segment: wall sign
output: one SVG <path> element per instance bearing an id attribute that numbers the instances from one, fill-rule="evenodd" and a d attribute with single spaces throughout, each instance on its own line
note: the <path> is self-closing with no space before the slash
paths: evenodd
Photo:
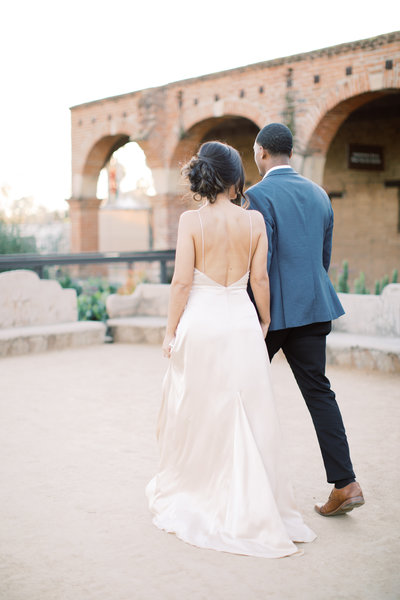
<path id="1" fill-rule="evenodd" d="M 384 166 L 383 147 L 381 146 L 364 145 L 354 144 L 349 144 L 348 165 L 348 169 L 373 170 L 384 170 Z"/>

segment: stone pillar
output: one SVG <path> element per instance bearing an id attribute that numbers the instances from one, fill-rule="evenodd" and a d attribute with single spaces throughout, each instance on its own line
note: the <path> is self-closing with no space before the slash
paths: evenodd
<path id="1" fill-rule="evenodd" d="M 304 158 L 302 154 L 295 151 L 294 150 L 292 157 L 290 161 L 290 166 L 299 173 L 304 175 L 303 171 L 304 163 Z"/>
<path id="2" fill-rule="evenodd" d="M 153 249 L 158 250 L 162 250 L 175 248 L 179 217 L 181 213 L 188 209 L 188 202 L 184 194 L 168 193 L 163 194 L 159 194 L 151 198 L 152 210 Z"/>
<path id="3" fill-rule="evenodd" d="M 323 181 L 326 158 L 326 155 L 316 154 L 313 155 L 305 156 L 303 163 L 302 168 L 299 172 L 305 177 L 313 181 L 322 187 Z"/>
<path id="4" fill-rule="evenodd" d="M 151 223 L 153 243 L 153 250 L 162 250 L 169 249 L 168 240 L 168 194 L 158 194 L 151 198 L 152 212 L 152 218 Z"/>
<path id="5" fill-rule="evenodd" d="M 186 183 L 182 180 L 179 169 L 173 168 L 153 168 L 152 172 L 156 194 L 151 200 L 152 208 L 152 225 L 154 245 L 154 249 L 171 249 L 176 247 L 176 236 L 178 225 L 179 217 L 182 212 L 188 209 L 191 203 L 191 194 L 188 194 L 188 189 Z"/>
<path id="6" fill-rule="evenodd" d="M 101 200 L 96 198 L 81 198 L 83 199 L 70 198 L 68 201 L 70 208 L 71 232 L 71 252 L 94 252 L 98 251 L 98 242 L 99 238 L 98 231 L 98 226 L 99 217 L 98 213 Z"/>

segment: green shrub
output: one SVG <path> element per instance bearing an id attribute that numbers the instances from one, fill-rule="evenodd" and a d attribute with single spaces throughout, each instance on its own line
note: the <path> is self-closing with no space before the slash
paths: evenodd
<path id="1" fill-rule="evenodd" d="M 78 297 L 82 292 L 82 285 L 76 280 L 72 280 L 69 274 L 67 273 L 59 272 L 57 276 L 57 280 L 59 284 L 60 284 L 62 288 L 71 288 L 76 290 Z"/>
<path id="2" fill-rule="evenodd" d="M 0 254 L 37 253 L 37 247 L 35 237 L 25 237 L 21 236 L 18 226 L 14 224 L 8 225 L 0 219 Z"/>
<path id="3" fill-rule="evenodd" d="M 381 279 L 383 280 L 377 280 L 375 283 L 375 294 L 377 295 L 381 294 L 383 290 L 389 283 L 389 279 L 388 275 L 386 275 Z M 391 283 L 397 283 L 398 281 L 398 270 L 394 269 L 392 273 L 392 276 Z"/>
<path id="4" fill-rule="evenodd" d="M 78 318 L 83 321 L 87 320 L 100 321 L 106 321 L 108 317 L 106 309 L 106 300 L 107 296 L 116 292 L 117 287 L 100 278 L 91 278 L 85 281 L 80 281 L 72 280 L 68 274 L 62 274 L 58 281 L 62 287 L 75 289 L 77 293 L 78 311 Z"/>
<path id="5" fill-rule="evenodd" d="M 344 259 L 342 266 L 342 270 L 340 274 L 339 275 L 337 285 L 337 291 L 343 293 L 349 293 L 348 278 L 348 261 Z"/>
<path id="6" fill-rule="evenodd" d="M 106 321 L 108 317 L 105 304 L 108 293 L 98 291 L 90 295 L 83 293 L 78 296 L 78 316 L 79 320 L 86 321 L 90 320 L 97 321 Z"/>
<path id="7" fill-rule="evenodd" d="M 337 292 L 345 293 L 349 293 L 348 277 L 349 271 L 348 261 L 344 260 L 342 264 L 342 270 L 339 274 L 337 281 L 334 287 Z M 365 285 L 365 273 L 361 270 L 359 277 L 354 282 L 354 293 L 359 294 L 371 294 L 370 290 Z M 376 280 L 374 286 L 374 294 L 377 295 L 381 294 L 383 290 L 389 283 L 389 276 L 385 275 L 381 280 Z M 392 273 L 391 283 L 398 283 L 398 270 L 394 269 Z"/>
<path id="8" fill-rule="evenodd" d="M 382 280 L 381 285 L 381 294 L 383 290 L 389 283 L 389 279 L 388 275 L 385 275 Z"/>
<path id="9" fill-rule="evenodd" d="M 359 294 L 368 294 L 371 292 L 366 288 L 365 283 L 365 274 L 364 272 L 360 272 L 360 274 L 358 278 L 354 281 L 354 293 Z"/>

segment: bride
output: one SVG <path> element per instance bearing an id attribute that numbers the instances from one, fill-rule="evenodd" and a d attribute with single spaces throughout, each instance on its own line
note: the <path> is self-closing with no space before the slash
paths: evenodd
<path id="1" fill-rule="evenodd" d="M 296 507 L 292 490 L 285 471 L 279 426 L 270 383 L 270 366 L 264 341 L 269 325 L 269 285 L 267 273 L 267 238 L 263 217 L 259 212 L 245 210 L 237 204 L 243 196 L 244 174 L 240 156 L 234 148 L 219 142 L 206 142 L 183 169 L 195 198 L 206 202 L 199 209 L 182 213 L 179 224 L 174 275 L 172 279 L 167 328 L 162 351 L 170 360 L 163 384 L 163 396 L 157 431 L 160 450 L 159 470 L 146 489 L 154 524 L 161 529 L 175 533 L 180 539 L 199 547 L 261 557 L 284 557 L 298 552 L 294 542 L 309 542 L 317 537 L 304 523 Z M 247 285 L 249 278 L 261 322 L 247 293 Z"/>

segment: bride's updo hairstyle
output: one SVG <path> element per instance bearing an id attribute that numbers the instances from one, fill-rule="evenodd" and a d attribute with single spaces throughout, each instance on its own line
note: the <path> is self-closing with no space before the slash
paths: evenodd
<path id="1" fill-rule="evenodd" d="M 239 153 L 232 147 L 227 144 L 216 141 L 202 143 L 200 149 L 183 168 L 181 173 L 190 181 L 190 188 L 194 195 L 194 199 L 199 201 L 206 198 L 211 204 L 215 202 L 217 195 L 228 190 L 234 184 L 236 192 L 236 198 L 232 201 L 240 205 L 242 197 L 246 201 L 243 190 L 245 180 L 243 166 Z"/>

